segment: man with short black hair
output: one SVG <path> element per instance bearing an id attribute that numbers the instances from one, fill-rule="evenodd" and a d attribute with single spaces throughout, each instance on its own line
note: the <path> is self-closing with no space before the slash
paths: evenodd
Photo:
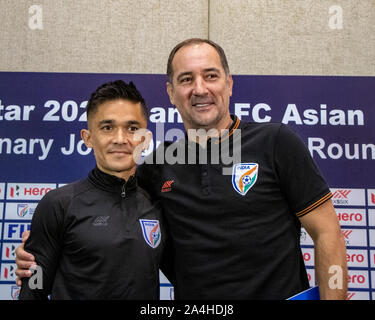
<path id="1" fill-rule="evenodd" d="M 93 148 L 97 165 L 85 180 L 72 183 L 47 193 L 39 203 L 32 219 L 30 234 L 24 248 L 35 257 L 35 263 L 41 267 L 43 277 L 42 288 L 37 287 L 32 289 L 27 278 L 22 279 L 20 299 L 46 299 L 50 295 L 52 299 L 83 299 L 87 300 L 100 299 L 159 299 L 159 266 L 164 245 L 164 230 L 159 208 L 151 202 L 149 195 L 137 185 L 136 170 L 136 149 L 146 149 L 148 142 L 136 136 L 137 132 L 147 127 L 147 109 L 144 100 L 132 82 L 128 84 L 120 80 L 103 84 L 92 94 L 87 105 L 87 115 L 88 129 L 82 129 L 81 136 L 87 147 Z"/>

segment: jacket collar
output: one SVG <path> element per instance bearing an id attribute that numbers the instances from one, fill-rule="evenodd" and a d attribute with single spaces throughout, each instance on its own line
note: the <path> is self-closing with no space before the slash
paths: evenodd
<path id="1" fill-rule="evenodd" d="M 109 192 L 117 193 L 123 197 L 130 193 L 135 191 L 137 187 L 137 179 L 135 175 L 129 177 L 128 181 L 106 173 L 102 171 L 96 166 L 89 174 L 88 177 L 89 181 L 94 185 L 103 190 Z"/>

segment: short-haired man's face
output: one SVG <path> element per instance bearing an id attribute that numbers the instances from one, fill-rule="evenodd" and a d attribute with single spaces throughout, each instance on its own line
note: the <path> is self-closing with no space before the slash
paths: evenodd
<path id="1" fill-rule="evenodd" d="M 195 129 L 202 128 L 209 129 L 214 128 L 219 130 L 226 128 L 230 120 L 229 107 L 229 102 L 232 91 L 233 81 L 230 75 L 227 76 L 221 64 L 220 58 L 215 48 L 206 43 L 200 43 L 183 47 L 177 51 L 172 62 L 173 70 L 173 79 L 172 83 L 167 83 L 167 90 L 172 104 L 176 106 L 181 115 L 186 129 Z"/>
<path id="2" fill-rule="evenodd" d="M 136 132 L 141 129 L 146 129 L 147 125 L 147 121 L 142 112 L 142 108 L 140 103 L 135 103 L 128 100 L 118 99 L 108 101 L 98 106 L 96 111 L 92 114 L 88 120 L 88 130 L 84 129 L 81 132 L 81 136 L 87 147 L 93 148 L 98 168 L 102 171 L 115 176 L 126 179 L 135 173 L 136 165 L 133 155 L 135 148 L 145 141 L 135 138 Z"/>

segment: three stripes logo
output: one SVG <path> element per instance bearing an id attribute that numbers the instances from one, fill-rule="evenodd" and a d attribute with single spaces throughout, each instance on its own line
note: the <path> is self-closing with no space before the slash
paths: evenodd
<path id="1" fill-rule="evenodd" d="M 174 180 L 168 180 L 170 181 L 166 181 L 163 185 L 161 189 L 161 192 L 170 192 L 172 189 L 172 185 L 174 182 Z"/>

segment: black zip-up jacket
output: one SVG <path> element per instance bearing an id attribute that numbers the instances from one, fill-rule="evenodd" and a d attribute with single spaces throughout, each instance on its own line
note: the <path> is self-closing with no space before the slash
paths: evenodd
<path id="1" fill-rule="evenodd" d="M 156 204 L 152 204 L 147 193 L 137 185 L 135 176 L 130 177 L 128 181 L 104 173 L 96 167 L 85 180 L 72 183 L 47 193 L 39 203 L 32 219 L 30 236 L 25 245 L 25 250 L 34 255 L 37 265 L 41 266 L 43 273 L 43 289 L 30 289 L 28 278 L 24 278 L 19 299 L 47 299 L 48 295 L 53 299 L 159 299 L 159 267 L 165 239 L 165 234 L 160 212 Z M 36 283 L 37 273 L 31 280 Z"/>

